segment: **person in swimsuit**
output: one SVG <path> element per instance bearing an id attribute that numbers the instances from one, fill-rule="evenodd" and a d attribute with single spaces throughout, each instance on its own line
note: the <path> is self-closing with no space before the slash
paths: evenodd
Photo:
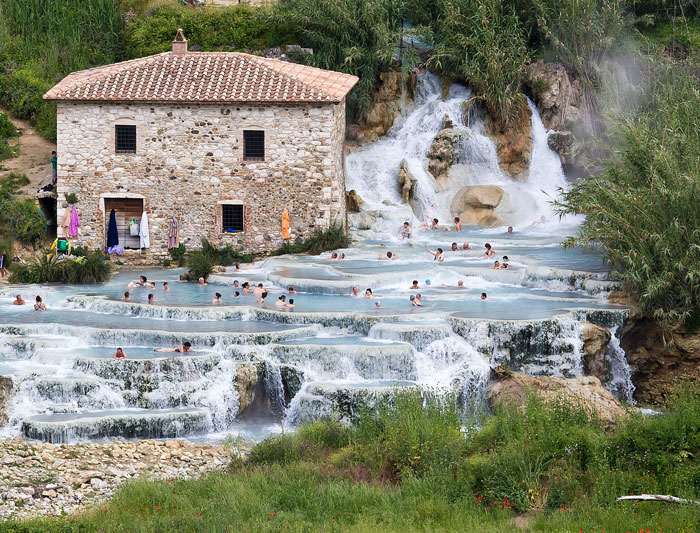
<path id="1" fill-rule="evenodd" d="M 234 294 L 234 298 L 239 298 L 240 294 L 240 292 L 239 291 L 235 291 Z"/>
<path id="2" fill-rule="evenodd" d="M 419 229 L 423 228 L 426 229 L 436 230 L 440 230 L 439 224 L 439 220 L 437 218 L 433 218 L 431 222 L 429 224 L 427 220 L 420 225 Z"/>
<path id="3" fill-rule="evenodd" d="M 275 303 L 274 306 L 278 309 L 282 309 L 286 307 L 286 297 L 285 295 L 281 295 Z"/>
<path id="4" fill-rule="evenodd" d="M 125 291 L 124 294 L 124 301 L 129 301 L 130 299 L 130 293 L 129 291 Z"/>
<path id="5" fill-rule="evenodd" d="M 169 290 L 169 286 L 167 282 L 163 282 L 163 289 L 164 291 L 168 291 Z"/>
<path id="6" fill-rule="evenodd" d="M 382 309 L 383 307 L 380 301 L 375 301 L 374 304 L 373 308 L 376 309 Z"/>
<path id="7" fill-rule="evenodd" d="M 139 277 L 139 281 L 135 282 L 130 282 L 128 285 L 129 288 L 142 287 L 146 285 L 147 281 L 147 277 L 142 275 Z"/>
<path id="8" fill-rule="evenodd" d="M 297 292 L 294 288 L 293 286 L 289 286 L 288 289 L 288 294 L 297 294 Z"/>
<path id="9" fill-rule="evenodd" d="M 114 354 L 114 359 L 118 360 L 122 360 L 127 358 L 127 354 L 125 353 L 121 347 L 119 347 Z"/>
<path id="10" fill-rule="evenodd" d="M 26 302 L 23 299 L 19 293 L 17 296 L 16 294 L 16 299 L 13 301 L 13 305 L 18 305 L 16 306 L 25 305 Z"/>
<path id="11" fill-rule="evenodd" d="M 399 240 L 409 239 L 411 237 L 412 233 L 409 222 L 407 220 L 403 225 L 398 236 Z"/>
<path id="12" fill-rule="evenodd" d="M 456 242 L 453 242 L 451 245 L 451 251 L 457 251 L 459 248 Z"/>
<path id="13" fill-rule="evenodd" d="M 289 310 L 293 310 L 295 307 L 294 303 L 294 299 L 289 299 L 288 303 L 286 305 L 286 309 Z"/>
<path id="14" fill-rule="evenodd" d="M 192 351 L 191 344 L 189 341 L 185 341 L 182 345 L 174 349 L 155 349 L 154 352 L 177 353 L 184 353 Z"/>
<path id="15" fill-rule="evenodd" d="M 154 303 L 154 294 L 150 293 L 149 295 L 148 293 L 148 303 L 150 304 Z"/>
<path id="16" fill-rule="evenodd" d="M 233 287 L 235 288 L 239 288 L 239 282 L 238 280 L 234 280 L 233 283 Z"/>
<path id="17" fill-rule="evenodd" d="M 224 303 L 222 301 L 222 296 L 220 293 L 216 292 L 215 294 L 215 298 L 212 300 L 212 304 L 216 305 Z"/>
<path id="18" fill-rule="evenodd" d="M 367 288 L 364 295 L 365 298 L 370 299 L 374 298 L 374 296 L 371 288 Z"/>
<path id="19" fill-rule="evenodd" d="M 260 295 L 256 302 L 256 303 L 260 304 L 264 304 L 264 301 L 268 294 L 268 292 L 267 291 L 263 291 Z"/>
<path id="20" fill-rule="evenodd" d="M 340 253 L 338 257 L 337 256 L 337 260 L 341 260 L 345 259 L 345 255 L 344 253 Z"/>
<path id="21" fill-rule="evenodd" d="M 483 292 L 482 291 L 480 298 L 480 299 L 485 301 L 488 300 L 487 293 Z"/>
<path id="22" fill-rule="evenodd" d="M 397 255 L 390 251 L 387 251 L 386 253 L 386 257 L 379 255 L 379 259 L 382 260 L 395 260 L 399 257 Z"/>
<path id="23" fill-rule="evenodd" d="M 437 250 L 435 251 L 430 250 L 426 243 L 425 247 L 428 252 L 432 255 L 434 256 L 434 261 L 443 262 L 444 260 L 444 253 L 442 248 L 437 248 Z"/>
<path id="24" fill-rule="evenodd" d="M 472 249 L 472 247 L 469 243 L 465 242 L 464 242 L 462 246 L 462 248 L 463 250 Z"/>
<path id="25" fill-rule="evenodd" d="M 46 311 L 47 309 L 40 296 L 36 296 L 34 307 L 35 311 Z"/>
<path id="26" fill-rule="evenodd" d="M 249 287 L 249 282 L 244 282 L 242 285 L 243 290 L 243 294 L 251 294 L 252 292 Z"/>
<path id="27" fill-rule="evenodd" d="M 495 260 L 493 265 L 488 268 L 493 269 L 500 269 L 502 268 L 500 262 L 497 260 Z"/>
<path id="28" fill-rule="evenodd" d="M 264 287 L 262 283 L 259 283 L 255 289 L 253 290 L 253 294 L 256 295 L 261 295 L 264 291 L 265 293 Z"/>
<path id="29" fill-rule="evenodd" d="M 410 296 L 410 301 L 412 305 L 412 306 L 416 307 L 418 306 L 422 306 L 422 303 L 413 295 Z"/>
<path id="30" fill-rule="evenodd" d="M 507 231 L 508 234 L 510 234 L 514 233 L 513 228 L 512 226 L 508 226 Z"/>
<path id="31" fill-rule="evenodd" d="M 455 231 L 457 232 L 462 230 L 462 225 L 459 217 L 455 217 L 454 220 L 455 225 L 453 230 L 452 230 L 448 227 L 447 226 L 443 228 L 443 231 Z"/>
<path id="32" fill-rule="evenodd" d="M 332 253 L 329 259 L 338 259 L 338 255 L 337 252 L 332 252 Z"/>
<path id="33" fill-rule="evenodd" d="M 486 250 L 483 257 L 485 259 L 490 259 L 497 254 L 496 253 L 496 252 L 489 243 L 485 243 L 485 246 L 484 244 Z"/>
<path id="34" fill-rule="evenodd" d="M 351 297 L 355 297 L 359 296 L 359 289 L 357 286 L 353 286 L 351 290 L 350 295 Z"/>
<path id="35" fill-rule="evenodd" d="M 409 288 L 412 290 L 418 290 L 419 288 L 418 282 L 417 280 L 413 280 L 412 282 L 412 286 Z"/>
<path id="36" fill-rule="evenodd" d="M 207 284 L 205 280 L 205 278 L 201 277 L 198 280 L 198 284 L 201 286 L 206 286 Z"/>

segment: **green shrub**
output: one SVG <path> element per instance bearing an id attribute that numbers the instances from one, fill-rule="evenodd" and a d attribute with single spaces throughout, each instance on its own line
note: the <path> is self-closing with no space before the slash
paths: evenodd
<path id="1" fill-rule="evenodd" d="M 202 278 L 207 279 L 212 272 L 216 262 L 209 256 L 201 250 L 197 250 L 189 253 L 186 263 L 191 279 L 197 279 Z"/>
<path id="2" fill-rule="evenodd" d="M 72 193 L 69 193 L 65 194 L 65 201 L 69 204 L 77 204 L 79 200 L 76 194 L 71 192 Z"/>
<path id="3" fill-rule="evenodd" d="M 201 252 L 215 265 L 230 266 L 237 263 L 252 262 L 252 255 L 243 253 L 242 249 L 235 249 L 229 244 L 219 249 L 206 239 L 202 239 L 202 243 Z"/>
<path id="4" fill-rule="evenodd" d="M 317 67 L 357 75 L 360 79 L 348 96 L 348 113 L 351 118 L 365 115 L 371 104 L 371 92 L 377 82 L 379 73 L 390 69 L 397 54 L 397 46 L 403 31 L 403 23 L 408 13 L 408 1 L 387 2 L 382 0 L 282 0 L 276 4 L 272 11 L 271 20 L 279 24 L 288 24 L 301 30 L 300 43 L 315 50 L 313 55 L 298 53 L 291 54 L 292 59 Z"/>
<path id="5" fill-rule="evenodd" d="M 606 170 L 599 176 L 580 182 L 555 204 L 561 214 L 585 214 L 586 218 L 577 235 L 566 242 L 567 247 L 579 244 L 598 247 L 619 277 L 635 290 L 640 308 L 665 325 L 677 320 L 684 321 L 688 327 L 696 327 L 700 320 L 700 209 L 700 127 L 700 90 L 692 76 L 675 67 L 662 69 L 651 80 L 650 97 L 634 119 L 621 122 L 618 130 L 622 146 L 604 163 Z"/>
<path id="6" fill-rule="evenodd" d="M 334 224 L 330 227 L 319 231 L 311 237 L 298 244 L 290 244 L 286 242 L 279 248 L 271 252 L 272 256 L 297 253 L 311 253 L 318 254 L 325 251 L 346 248 L 350 245 L 350 239 L 343 225 L 338 224 Z"/>
<path id="7" fill-rule="evenodd" d="M 521 116 L 526 100 L 520 89 L 530 59 L 526 44 L 525 34 L 517 15 L 512 6 L 500 0 L 436 0 L 437 18 L 426 38 L 434 44 L 434 50 L 427 64 L 451 79 L 465 81 L 473 87 L 476 98 L 482 101 L 491 116 L 506 124 Z"/>
<path id="8" fill-rule="evenodd" d="M 173 261 L 179 266 L 185 266 L 185 260 L 186 248 L 183 243 L 179 243 L 178 247 L 174 248 L 169 248 L 168 252 L 172 258 Z"/>
<path id="9" fill-rule="evenodd" d="M 14 156 L 17 152 L 16 148 L 9 145 L 8 140 L 18 135 L 18 132 L 8 117 L 6 113 L 0 113 L 0 161 Z"/>
<path id="10" fill-rule="evenodd" d="M 45 222 L 41 210 L 34 200 L 26 198 L 17 198 L 20 188 L 28 184 L 29 180 L 24 174 L 10 173 L 10 175 L 0 180 L 0 236 L 10 241 L 17 239 L 24 244 L 34 245 L 41 239 L 45 230 Z"/>
<path id="11" fill-rule="evenodd" d="M 90 284 L 106 282 L 109 278 L 111 273 L 111 264 L 104 260 L 103 252 L 97 251 L 89 252 L 84 256 L 84 260 L 79 262 L 69 259 L 60 259 L 46 250 L 27 264 L 13 263 L 10 268 L 10 280 L 19 283 L 48 283 L 55 282 L 75 284 Z"/>
<path id="12" fill-rule="evenodd" d="M 294 41 L 294 35 L 286 21 L 275 24 L 269 24 L 265 17 L 268 11 L 264 8 L 242 4 L 229 7 L 216 9 L 192 9 L 184 6 L 166 5 L 156 8 L 146 16 L 133 18 L 125 31 L 125 41 L 128 57 L 141 57 L 170 50 L 176 29 L 182 28 L 190 48 L 195 46 L 205 51 L 223 50 L 225 51 L 260 50 L 278 45 L 289 40 Z"/>

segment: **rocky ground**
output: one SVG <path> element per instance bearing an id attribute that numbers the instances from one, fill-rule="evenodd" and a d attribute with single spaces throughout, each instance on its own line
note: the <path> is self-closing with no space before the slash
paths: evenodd
<path id="1" fill-rule="evenodd" d="M 230 462 L 232 450 L 221 445 L 204 444 L 175 440 L 163 441 L 147 440 L 127 442 L 52 445 L 48 443 L 22 441 L 21 437 L 0 441 L 0 518 L 23 518 L 52 515 L 73 514 L 93 504 L 107 500 L 118 487 L 126 481 L 141 477 L 164 480 L 193 478 L 210 471 L 226 467 Z"/>

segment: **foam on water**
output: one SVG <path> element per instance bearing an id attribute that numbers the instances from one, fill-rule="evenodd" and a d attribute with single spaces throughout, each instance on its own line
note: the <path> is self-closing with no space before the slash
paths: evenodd
<path id="1" fill-rule="evenodd" d="M 26 435 L 53 441 L 181 436 L 197 439 L 220 439 L 230 433 L 260 438 L 300 422 L 330 415 L 350 421 L 359 406 L 408 388 L 456 393 L 465 409 L 479 409 L 485 397 L 490 367 L 499 364 L 535 375 L 579 376 L 583 371 L 582 321 L 588 321 L 611 329 L 606 386 L 619 397 L 632 403 L 631 371 L 618 341 L 627 316 L 626 309 L 609 305 L 604 295 L 617 286 L 595 252 L 563 249 L 558 245 L 581 222 L 574 217 L 561 221 L 552 216 L 550 201 L 566 183 L 557 155 L 547 147 L 547 133 L 531 101 L 533 149 L 527 181 L 514 181 L 501 173 L 493 141 L 485 135 L 483 121 L 476 116 L 465 121 L 463 106 L 471 91 L 455 84 L 443 100 L 438 77 L 422 74 L 414 102 L 405 106 L 388 135 L 347 155 L 347 188 L 356 189 L 365 202 L 361 213 L 351 215 L 354 242 L 343 261 L 329 260 L 329 254 L 269 257 L 240 270 L 213 275 L 206 286 L 178 281 L 181 270 L 143 269 L 156 289 L 127 288 L 142 271 L 122 270 L 105 284 L 90 286 L 25 286 L 0 288 L 0 374 L 11 378 L 13 394 L 6 408 L 9 420 L 0 436 Z M 404 219 L 416 226 L 426 216 L 450 220 L 450 202 L 460 188 L 469 185 L 498 185 L 506 192 L 506 221 L 516 227 L 513 234 L 499 228 L 464 227 L 461 232 L 416 231 L 409 242 L 396 239 Z M 459 133 L 454 166 L 439 183 L 428 173 L 426 155 L 446 115 Z M 395 177 L 403 159 L 417 181 L 413 208 L 403 203 Z M 235 282 L 263 283 L 271 295 L 260 305 L 253 294 L 234 297 Z M 495 270 L 482 256 L 486 241 L 511 260 L 509 270 Z M 18 292 L 29 302 L 39 293 L 50 310 L 43 313 L 10 304 Z M 186 354 L 154 353 L 153 348 L 173 348 L 188 340 L 196 351 Z M 446 261 L 437 263 L 424 247 L 446 249 Z M 295 300 L 294 310 L 274 305 L 282 293 Z M 123 362 L 111 358 L 118 345 L 130 356 Z M 211 305 L 214 292 L 223 293 L 224 306 Z M 471 243 L 471 249 L 450 250 L 452 243 Z M 422 307 L 413 307 L 409 298 L 421 293 Z M 379 260 L 390 250 L 398 260 Z M 155 293 L 156 304 L 146 303 L 149 292 Z M 367 287 L 372 289 L 374 298 L 361 297 Z M 132 293 L 129 301 L 122 300 L 125 289 Z M 357 286 L 360 298 L 348 295 Z"/>

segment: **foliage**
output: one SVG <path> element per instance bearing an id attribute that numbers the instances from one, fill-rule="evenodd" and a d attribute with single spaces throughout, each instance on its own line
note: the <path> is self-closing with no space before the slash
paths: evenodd
<path id="1" fill-rule="evenodd" d="M 33 199 L 25 198 L 18 198 L 20 188 L 29 183 L 28 179 L 24 174 L 10 173 L 7 177 L 0 179 L 0 238 L 10 241 L 18 240 L 24 244 L 34 245 L 42 238 L 44 230 L 44 220 L 40 208 Z"/>
<path id="2" fill-rule="evenodd" d="M 17 136 L 18 132 L 8 117 L 6 113 L 0 113 L 0 161 L 16 155 L 16 147 L 11 146 L 8 142 L 9 139 Z"/>
<path id="3" fill-rule="evenodd" d="M 650 89 L 651 97 L 637 117 L 623 122 L 618 130 L 623 147 L 606 162 L 607 170 L 600 176 L 581 182 L 571 190 L 556 205 L 560 213 L 579 213 L 587 215 L 577 236 L 570 238 L 566 245 L 599 245 L 606 259 L 624 281 L 635 290 L 641 309 L 651 314 L 663 324 L 678 320 L 697 324 L 700 304 L 700 203 L 700 91 L 693 77 L 674 68 L 657 73 L 656 85 Z"/>
<path id="4" fill-rule="evenodd" d="M 126 52 L 129 57 L 141 57 L 170 50 L 176 29 L 182 28 L 190 48 L 195 46 L 204 51 L 222 50 L 226 51 L 247 50 L 260 50 L 281 44 L 286 41 L 293 41 L 295 37 L 288 24 L 283 20 L 276 24 L 268 24 L 265 18 L 267 9 L 244 4 L 239 4 L 231 7 L 216 9 L 196 9 L 175 5 L 166 5 L 156 8 L 146 16 L 133 18 L 127 27 L 124 35 Z"/>
<path id="5" fill-rule="evenodd" d="M 65 194 L 65 201 L 69 204 L 75 204 L 79 202 L 78 198 L 76 194 L 71 192 L 72 193 L 69 193 Z"/>
<path id="6" fill-rule="evenodd" d="M 122 55 L 119 37 L 123 27 L 123 17 L 113 0 L 77 0 L 69 3 L 59 0 L 5 0 L 0 5 L 0 40 L 3 44 L 0 54 L 0 103 L 10 112 L 22 118 L 31 119 L 37 126 L 41 134 L 50 139 L 55 139 L 55 104 L 43 101 L 42 95 L 62 77 L 70 72 L 115 61 Z"/>
<path id="7" fill-rule="evenodd" d="M 109 278 L 111 273 L 111 264 L 104 260 L 103 254 L 99 251 L 92 251 L 84 255 L 84 259 L 79 262 L 69 258 L 57 259 L 55 255 L 49 252 L 44 252 L 27 264 L 13 263 L 10 268 L 11 273 L 10 280 L 17 283 L 43 283 L 56 282 L 74 284 L 90 284 L 106 282 Z"/>
<path id="8" fill-rule="evenodd" d="M 634 19 L 626 9 L 629 0 L 533 0 L 532 6 L 537 22 L 537 30 L 551 50 L 549 56 L 554 60 L 563 62 L 575 70 L 590 88 L 597 86 L 600 80 L 600 68 L 604 58 L 621 51 L 633 28 Z"/>
<path id="9" fill-rule="evenodd" d="M 639 492 L 670 494 L 691 499 L 700 498 L 700 396 L 697 383 L 681 386 L 663 416 L 633 416 L 608 434 L 600 423 L 573 404 L 547 403 L 530 396 L 521 408 L 497 409 L 483 427 L 463 432 L 453 404 L 436 402 L 415 392 L 397 396 L 391 404 L 363 414 L 358 425 L 347 427 L 329 420 L 304 426 L 295 433 L 272 437 L 255 446 L 245 461 L 236 463 L 233 470 L 216 472 L 197 480 L 168 482 L 141 480 L 123 485 L 109 502 L 83 514 L 64 518 L 0 523 L 0 532 L 117 531 L 144 532 L 174 530 L 188 532 L 241 530 L 252 531 L 356 531 L 360 532 L 475 531 L 493 533 L 513 530 L 516 518 L 529 531 L 698 531 L 700 518 L 694 505 L 633 504 L 614 501 L 620 495 Z"/>
<path id="10" fill-rule="evenodd" d="M 202 246 L 200 250 L 192 251 L 188 255 L 185 263 L 192 279 L 197 279 L 201 277 L 207 279 L 216 265 L 227 266 L 252 261 L 252 255 L 243 253 L 242 249 L 234 249 L 230 244 L 220 248 L 218 248 L 206 239 L 202 239 Z M 174 260 L 179 251 L 173 255 Z M 184 255 L 184 245 L 181 244 L 182 248 Z M 178 255 L 178 260 L 182 257 Z"/>
<path id="11" fill-rule="evenodd" d="M 407 17 L 409 3 L 404 0 L 280 0 L 273 9 L 270 20 L 278 24 L 288 24 L 301 30 L 300 43 L 315 50 L 313 55 L 300 53 L 292 54 L 294 59 L 316 67 L 357 75 L 360 79 L 348 96 L 349 115 L 364 115 L 371 105 L 371 93 L 380 72 L 390 69 L 396 56 L 403 28 L 402 23 Z"/>
<path id="12" fill-rule="evenodd" d="M 179 266 L 185 266 L 185 260 L 186 248 L 184 243 L 179 243 L 178 247 L 173 248 L 169 248 L 168 251 L 174 262 Z"/>
<path id="13" fill-rule="evenodd" d="M 319 231 L 314 235 L 297 244 L 291 244 L 286 242 L 279 248 L 269 254 L 274 256 L 287 254 L 300 253 L 307 253 L 318 254 L 325 251 L 346 248 L 350 245 L 350 240 L 343 225 L 339 224 L 334 224 L 328 228 Z"/>
<path id="14" fill-rule="evenodd" d="M 197 250 L 189 253 L 187 258 L 186 263 L 191 279 L 197 279 L 202 278 L 207 279 L 214 269 L 213 267 L 216 265 L 216 261 L 206 254 L 201 250 Z"/>
<path id="15" fill-rule="evenodd" d="M 516 12 L 509 3 L 498 0 L 437 0 L 438 17 L 427 36 L 434 45 L 434 51 L 427 64 L 455 80 L 465 81 L 473 87 L 476 95 L 484 104 L 491 116 L 506 124 L 520 117 L 526 103 L 525 97 L 520 88 L 525 75 L 529 59 L 524 32 Z"/>

